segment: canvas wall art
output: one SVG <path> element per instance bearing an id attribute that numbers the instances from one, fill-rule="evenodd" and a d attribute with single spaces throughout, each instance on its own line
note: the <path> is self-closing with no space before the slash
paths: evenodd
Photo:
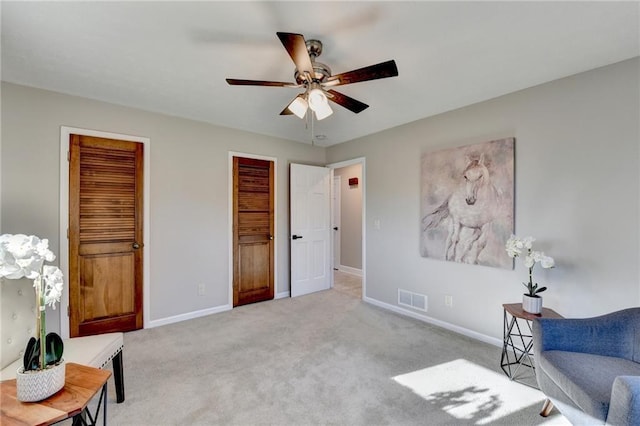
<path id="1" fill-rule="evenodd" d="M 514 137 L 423 154 L 421 161 L 421 256 L 456 262 L 512 269 L 513 261 L 506 252 L 503 246 L 514 230 Z"/>

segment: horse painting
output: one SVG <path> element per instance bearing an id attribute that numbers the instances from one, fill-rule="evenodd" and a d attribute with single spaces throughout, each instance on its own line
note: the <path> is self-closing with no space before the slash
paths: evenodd
<path id="1" fill-rule="evenodd" d="M 496 151 L 495 142 L 511 141 L 511 144 L 501 144 L 513 147 L 513 139 L 489 142 L 494 149 L 483 150 L 482 147 L 472 146 L 455 153 L 464 155 L 453 162 L 464 165 L 456 170 L 450 166 L 450 172 L 442 179 L 448 183 L 448 189 L 425 194 L 427 200 L 436 199 L 441 192 L 445 198 L 433 207 L 423 206 L 422 228 L 423 238 L 422 254 L 428 256 L 455 262 L 509 267 L 510 260 L 502 248 L 504 243 L 512 232 L 513 189 L 508 190 L 509 182 L 508 176 L 500 176 L 497 186 L 489 169 L 490 162 L 486 151 Z M 505 167 L 493 167 L 504 174 Z M 430 252 L 438 250 L 436 243 L 443 243 L 439 246 L 440 254 Z M 503 154 L 495 157 L 502 159 Z M 513 162 L 511 156 L 511 171 Z M 486 251 L 489 244 L 490 250 Z"/>

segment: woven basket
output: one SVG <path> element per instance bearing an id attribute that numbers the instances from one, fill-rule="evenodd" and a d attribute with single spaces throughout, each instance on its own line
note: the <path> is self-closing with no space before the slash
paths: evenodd
<path id="1" fill-rule="evenodd" d="M 65 381 L 65 365 L 63 359 L 58 365 L 42 370 L 23 372 L 24 368 L 20 367 L 17 372 L 16 378 L 17 398 L 19 401 L 28 402 L 40 401 L 54 394 L 64 387 Z"/>

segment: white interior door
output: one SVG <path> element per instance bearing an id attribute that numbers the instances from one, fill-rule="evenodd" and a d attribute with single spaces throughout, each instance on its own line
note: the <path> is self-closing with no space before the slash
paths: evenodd
<path id="1" fill-rule="evenodd" d="M 341 196 L 341 176 L 334 176 L 333 180 L 332 203 L 332 217 L 333 239 L 333 269 L 337 270 L 341 264 L 340 255 L 341 236 L 340 232 L 341 226 L 341 202 L 340 204 Z"/>
<path id="2" fill-rule="evenodd" d="M 295 164 L 290 164 L 290 171 L 291 268 L 291 296 L 294 297 L 319 291 L 329 289 L 331 285 L 332 268 L 331 255 L 331 192 L 332 170 L 328 168 Z"/>

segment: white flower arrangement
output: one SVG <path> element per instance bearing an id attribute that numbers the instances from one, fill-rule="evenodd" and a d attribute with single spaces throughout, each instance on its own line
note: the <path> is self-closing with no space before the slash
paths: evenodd
<path id="1" fill-rule="evenodd" d="M 43 264 L 55 260 L 55 255 L 48 247 L 48 240 L 39 238 L 33 235 L 29 236 L 21 234 L 2 234 L 0 238 L 0 278 L 15 279 L 25 278 L 33 280 L 38 310 L 36 314 L 36 323 L 37 337 L 30 340 L 25 353 L 25 370 L 43 369 L 48 365 L 58 362 L 62 354 L 61 339 L 56 335 L 50 339 L 46 334 L 45 321 L 45 311 L 47 304 L 55 310 L 55 303 L 60 301 L 63 287 L 63 274 L 58 267 Z M 48 351 L 50 348 L 49 340 L 51 340 L 52 349 L 55 354 L 39 349 L 44 346 L 41 342 L 45 342 Z"/>
<path id="2" fill-rule="evenodd" d="M 537 283 L 534 284 L 532 280 L 532 272 L 536 263 L 540 263 L 541 267 L 547 269 L 555 267 L 555 262 L 553 258 L 546 256 L 544 252 L 538 251 L 534 251 L 532 247 L 535 240 L 535 238 L 531 237 L 519 238 L 514 235 L 512 235 L 506 243 L 505 246 L 507 253 L 511 258 L 519 257 L 525 252 L 524 264 L 529 270 L 529 282 L 522 284 L 527 288 L 529 297 L 537 297 L 537 293 L 545 291 L 548 287 L 539 287 Z"/>

